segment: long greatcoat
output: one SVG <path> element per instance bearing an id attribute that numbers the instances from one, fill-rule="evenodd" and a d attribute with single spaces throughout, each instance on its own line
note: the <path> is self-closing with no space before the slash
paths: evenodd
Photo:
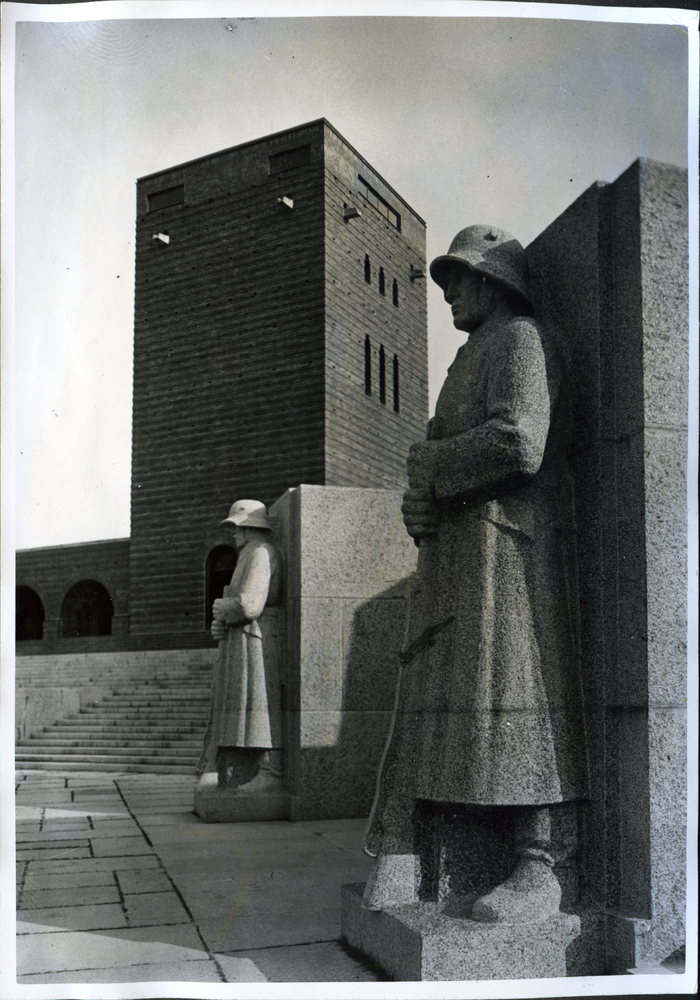
<path id="1" fill-rule="evenodd" d="M 281 562 L 274 545 L 264 539 L 254 538 L 242 548 L 230 584 L 223 589 L 223 622 L 228 626 L 226 636 L 219 641 L 218 655 L 215 663 L 209 724 L 197 769 L 198 773 L 216 770 L 216 754 L 218 746 L 237 747 L 278 748 L 283 746 L 280 700 L 280 681 L 277 659 L 267 639 L 265 618 L 259 620 L 266 605 L 274 605 L 279 602 L 281 590 Z"/>
<path id="2" fill-rule="evenodd" d="M 581 797 L 587 789 L 580 686 L 572 625 L 571 566 L 566 567 L 566 552 L 571 550 L 571 491 L 566 462 L 570 424 L 562 374 L 555 352 L 532 319 L 494 314 L 459 349 L 441 391 L 428 435 L 435 445 L 424 451 L 425 465 L 411 487 L 433 486 L 440 517 L 438 535 L 421 539 L 416 589 L 411 597 L 407 652 L 415 654 L 403 668 L 392 729 L 380 770 L 377 795 L 365 845 L 369 853 L 377 854 L 389 813 L 402 798 L 493 806 L 545 805 Z"/>

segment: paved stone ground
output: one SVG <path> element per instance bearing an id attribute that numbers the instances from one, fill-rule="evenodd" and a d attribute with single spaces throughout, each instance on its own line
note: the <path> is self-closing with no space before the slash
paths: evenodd
<path id="1" fill-rule="evenodd" d="M 373 982 L 385 977 L 349 955 L 340 941 L 340 885 L 366 880 L 371 862 L 360 850 L 364 820 L 284 823 L 203 824 L 192 812 L 193 777 L 167 776 L 26 771 L 17 773 L 17 983 L 107 983 L 157 981 L 228 982 Z"/>

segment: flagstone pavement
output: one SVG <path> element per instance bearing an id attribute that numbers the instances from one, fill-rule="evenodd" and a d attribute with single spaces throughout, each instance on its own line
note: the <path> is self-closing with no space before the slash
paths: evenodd
<path id="1" fill-rule="evenodd" d="M 193 776 L 23 771 L 16 777 L 17 863 L 17 983 L 230 982 L 374 982 L 386 977 L 349 954 L 340 940 L 340 885 L 365 881 L 372 861 L 360 851 L 364 820 L 206 824 L 192 813 Z"/>

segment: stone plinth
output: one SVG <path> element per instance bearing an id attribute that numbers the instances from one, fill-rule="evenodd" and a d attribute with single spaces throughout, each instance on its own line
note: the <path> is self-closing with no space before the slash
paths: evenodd
<path id="1" fill-rule="evenodd" d="M 541 923 L 521 925 L 511 924 L 483 924 L 472 920 L 452 918 L 441 913 L 436 903 L 424 902 L 373 912 L 360 907 L 364 884 L 353 884 L 342 887 L 342 934 L 347 943 L 397 981 L 472 981 L 479 980 L 553 978 L 567 976 L 566 948 L 580 932 L 580 919 L 574 915 L 561 913 Z"/>
<path id="2" fill-rule="evenodd" d="M 291 816 L 291 803 L 290 796 L 284 793 L 276 794 L 245 795 L 239 794 L 234 789 L 214 787 L 194 790 L 194 811 L 204 822 L 254 822 L 274 820 L 288 820 Z"/>

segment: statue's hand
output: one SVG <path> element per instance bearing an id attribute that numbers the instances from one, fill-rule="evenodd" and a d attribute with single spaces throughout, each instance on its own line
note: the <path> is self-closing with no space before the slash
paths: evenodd
<path id="1" fill-rule="evenodd" d="M 407 460 L 407 466 L 409 485 L 412 489 L 426 489 L 431 488 L 435 478 L 434 469 L 434 464 L 436 456 L 436 445 L 432 442 L 420 442 L 411 446 Z"/>
<path id="2" fill-rule="evenodd" d="M 424 489 L 409 489 L 404 495 L 402 506 L 403 520 L 409 535 L 416 539 L 437 534 L 439 522 L 439 510 L 433 496 L 432 490 Z"/>
<path id="3" fill-rule="evenodd" d="M 227 627 L 222 621 L 214 620 L 211 627 L 211 634 L 213 639 L 218 642 L 226 637 Z"/>

